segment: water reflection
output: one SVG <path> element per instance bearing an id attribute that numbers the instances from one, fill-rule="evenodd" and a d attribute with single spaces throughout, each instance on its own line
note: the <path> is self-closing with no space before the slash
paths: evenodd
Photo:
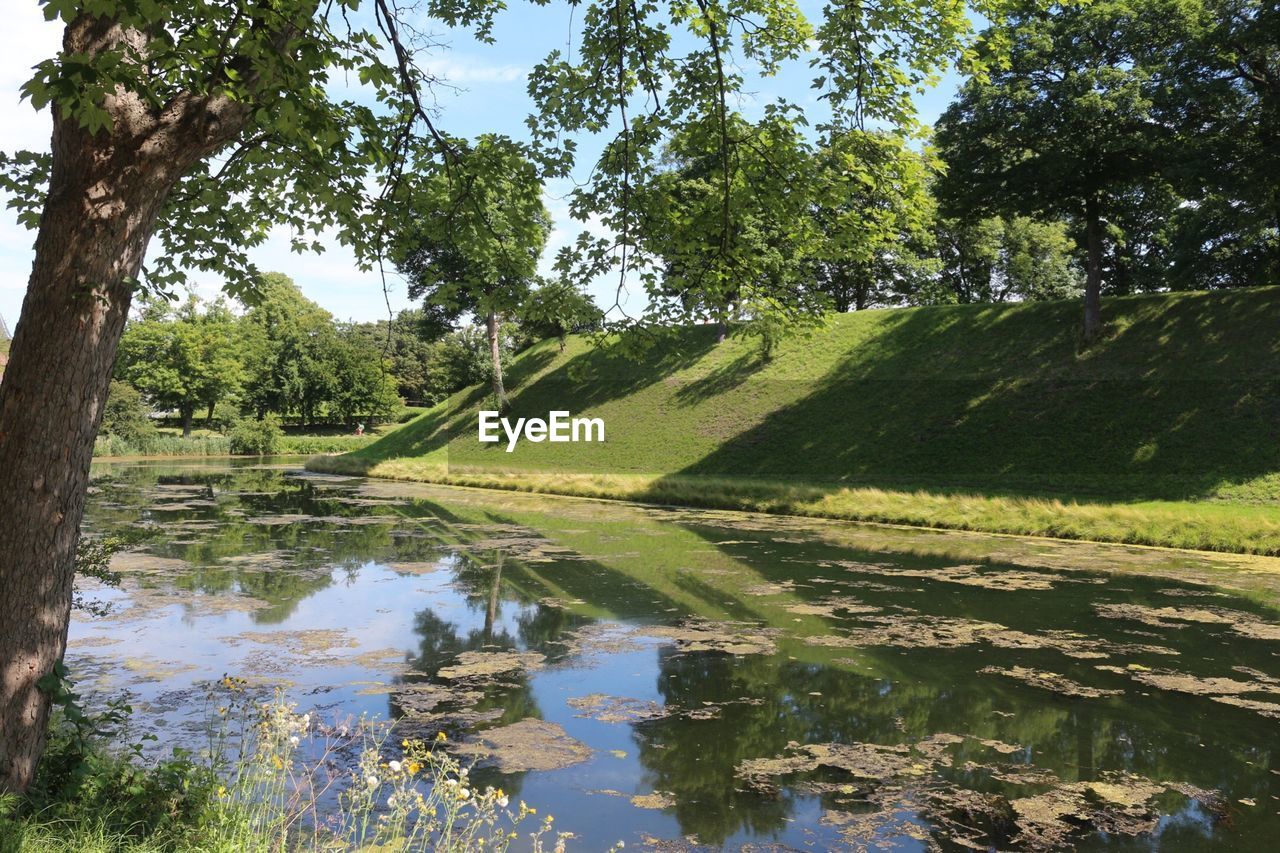
<path id="1" fill-rule="evenodd" d="M 105 466 L 98 471 L 87 525 L 131 542 L 119 565 L 128 582 L 107 619 L 76 621 L 70 658 L 105 691 L 130 691 L 158 725 L 179 732 L 196 724 L 184 695 L 225 671 L 276 681 L 328 713 L 378 713 L 417 733 L 448 732 L 455 741 L 530 719 L 547 720 L 590 749 L 590 760 L 563 769 L 486 775 L 550 811 L 590 849 L 649 836 L 727 846 L 772 841 L 795 846 L 969 840 L 1005 847 L 1060 843 L 1052 833 L 1067 825 L 1072 846 L 1247 847 L 1279 830 L 1275 747 L 1280 695 L 1275 577 L 1228 559 L 697 512 L 682 512 L 317 477 L 279 468 L 210 464 Z"/>

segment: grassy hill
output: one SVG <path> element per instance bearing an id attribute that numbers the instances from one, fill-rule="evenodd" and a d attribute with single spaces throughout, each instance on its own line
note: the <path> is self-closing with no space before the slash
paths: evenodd
<path id="1" fill-rule="evenodd" d="M 606 443 L 522 444 L 513 452 L 477 440 L 477 410 L 487 406 L 484 388 L 462 392 L 391 435 L 350 455 L 313 461 L 313 467 L 415 479 L 1016 532 L 1280 553 L 1280 287 L 1229 292 L 1154 295 L 1107 300 L 1107 338 L 1087 349 L 1080 348 L 1076 303 L 894 309 L 841 315 L 813 335 L 788 342 L 766 363 L 748 340 L 716 344 L 712 328 L 679 329 L 639 357 L 572 338 L 565 352 L 549 341 L 522 353 L 509 372 L 513 418 L 561 410 L 605 419 Z"/>

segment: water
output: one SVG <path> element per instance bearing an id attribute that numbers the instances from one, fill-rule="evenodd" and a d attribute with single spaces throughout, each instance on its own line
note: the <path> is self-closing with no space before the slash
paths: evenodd
<path id="1" fill-rule="evenodd" d="M 87 694 L 126 695 L 165 746 L 197 737 L 205 722 L 204 684 L 226 673 L 285 687 L 300 704 L 334 720 L 364 714 L 394 719 L 407 737 L 444 732 L 461 744 L 533 717 L 556 725 L 554 740 L 499 750 L 475 772 L 556 818 L 584 850 L 666 843 L 665 849 L 887 848 L 1272 849 L 1280 832 L 1280 561 L 679 510 L 308 475 L 293 467 L 194 462 L 97 466 L 86 526 L 131 542 L 115 565 L 126 577 L 119 591 L 82 584 L 84 595 L 112 605 L 106 617 L 76 615 L 67 661 Z"/>

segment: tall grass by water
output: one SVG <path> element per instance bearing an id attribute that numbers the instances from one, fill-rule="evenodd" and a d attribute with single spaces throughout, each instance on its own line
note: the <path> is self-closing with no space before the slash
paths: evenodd
<path id="1" fill-rule="evenodd" d="M 554 829 L 553 818 L 493 787 L 472 784 L 468 767 L 448 755 L 443 733 L 430 742 L 395 738 L 393 725 L 365 719 L 329 724 L 310 713 L 301 713 L 277 691 L 265 699 L 242 679 L 225 677 L 212 687 L 208 743 L 201 751 L 174 750 L 172 758 L 148 764 L 121 728 L 114 731 L 113 747 L 86 736 L 87 728 L 99 728 L 102 719 L 73 722 L 65 710 L 60 714 L 36 784 L 27 798 L 0 797 L 0 852 L 11 853 L 159 853 L 163 851 L 208 851 L 212 853 L 291 851 L 505 851 L 514 844 L 539 853 L 564 850 L 572 834 Z M 108 722 L 122 723 L 128 715 L 117 703 L 107 714 Z"/>

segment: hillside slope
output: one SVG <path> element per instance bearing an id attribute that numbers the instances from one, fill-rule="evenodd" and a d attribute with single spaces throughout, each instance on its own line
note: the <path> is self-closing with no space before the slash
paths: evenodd
<path id="1" fill-rule="evenodd" d="M 1004 526 L 973 520 L 974 509 L 949 521 L 896 512 L 806 510 L 791 499 L 783 504 L 670 495 L 674 483 L 687 493 L 703 481 L 754 481 L 811 489 L 806 500 L 853 488 L 1004 498 L 1053 498 L 1086 502 L 1217 501 L 1260 506 L 1232 510 L 1232 524 L 1247 515 L 1270 527 L 1280 517 L 1280 397 L 1280 288 L 1113 298 L 1103 305 L 1109 325 L 1105 340 L 1081 351 L 1076 303 L 893 309 L 841 315 L 809 337 L 788 341 L 767 364 L 751 342 L 731 339 L 717 346 L 712 328 L 682 329 L 638 358 L 572 338 L 564 354 L 550 341 L 522 353 L 509 372 L 513 419 L 559 410 L 605 419 L 606 443 L 520 443 L 515 452 L 477 440 L 477 411 L 486 405 L 483 388 L 460 393 L 397 432 L 349 456 L 315 464 L 326 469 L 493 485 L 634 497 L 667 495 L 670 500 L 1004 530 Z M 1204 538 L 1084 533 L 1079 535 L 1218 547 Z M 576 475 L 579 487 L 540 486 L 529 478 Z M 1013 525 L 1008 531 L 1070 535 L 1070 531 Z M 646 484 L 639 492 L 615 485 L 629 478 Z"/>
<path id="2" fill-rule="evenodd" d="M 824 330 L 784 345 L 772 362 L 762 364 L 750 342 L 731 340 L 716 346 L 711 328 L 688 329 L 639 360 L 592 348 L 585 340 L 573 339 L 563 355 L 548 341 L 522 354 L 509 373 L 513 418 L 561 409 L 605 419 L 607 443 L 520 444 L 514 452 L 476 441 L 477 411 L 485 401 L 482 389 L 462 393 L 396 433 L 354 454 L 369 460 L 428 455 L 453 465 L 611 473 L 725 475 L 877 486 L 919 485 L 1054 493 L 1176 498 L 1198 497 L 1261 480 L 1280 468 L 1280 287 L 1245 291 L 1147 296 L 1108 301 L 1109 339 L 1081 354 L 1076 335 L 1077 305 L 1070 303 L 901 309 L 840 315 Z"/>

